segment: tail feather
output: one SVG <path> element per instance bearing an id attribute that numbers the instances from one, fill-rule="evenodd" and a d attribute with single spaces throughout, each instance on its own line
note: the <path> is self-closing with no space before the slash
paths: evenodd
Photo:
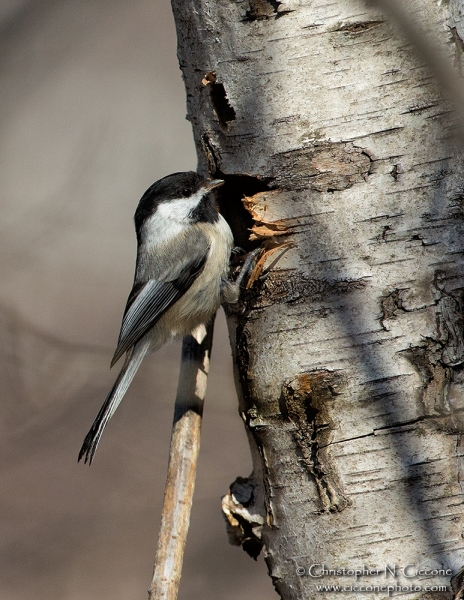
<path id="1" fill-rule="evenodd" d="M 101 408 L 84 441 L 78 456 L 78 462 L 84 457 L 84 462 L 91 464 L 101 437 L 105 427 L 117 408 L 124 396 L 150 346 L 150 340 L 142 339 L 128 352 L 123 366 L 113 386 Z"/>

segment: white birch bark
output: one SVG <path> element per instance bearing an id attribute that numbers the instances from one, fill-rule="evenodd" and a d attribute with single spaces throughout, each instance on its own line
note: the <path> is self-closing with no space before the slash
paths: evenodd
<path id="1" fill-rule="evenodd" d="M 201 171 L 226 177 L 223 210 L 235 228 L 236 242 L 244 246 L 250 224 L 259 241 L 277 233 L 293 246 L 268 258 L 268 278 L 257 282 L 229 315 L 241 410 L 248 431 L 254 464 L 254 477 L 234 483 L 235 498 L 224 499 L 231 528 L 253 554 L 261 544 L 277 592 L 285 599 L 341 597 L 330 592 L 317 592 L 314 584 L 418 586 L 409 598 L 427 598 L 426 586 L 449 585 L 451 577 L 387 575 L 384 566 L 410 567 L 407 575 L 424 566 L 458 573 L 464 563 L 463 503 L 464 467 L 461 435 L 464 425 L 463 255 L 464 157 L 450 139 L 454 119 L 427 66 L 382 14 L 360 1 L 244 0 L 234 1 L 172 0 L 179 35 L 179 58 L 187 89 L 188 117 L 192 122 Z M 452 60 L 463 68 L 464 1 L 409 0 L 406 8 Z M 355 581 L 350 575 L 313 578 L 307 572 L 315 563 L 333 569 L 355 569 L 363 565 L 380 572 Z M 387 593 L 346 593 L 351 597 L 387 597 Z M 433 598 L 451 598 L 453 593 L 433 591 Z M 454 581 L 456 598 L 460 597 L 458 576 Z"/>

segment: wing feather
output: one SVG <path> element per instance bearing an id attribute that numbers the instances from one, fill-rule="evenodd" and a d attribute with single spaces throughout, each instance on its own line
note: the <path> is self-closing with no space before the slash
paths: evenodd
<path id="1" fill-rule="evenodd" d="M 128 300 L 122 324 L 117 347 L 111 363 L 111 367 L 118 361 L 120 357 L 139 341 L 155 324 L 166 311 L 171 306 L 184 295 L 201 272 L 205 264 L 209 248 L 200 256 L 196 256 L 186 263 L 176 278 L 170 281 L 162 281 L 151 279 L 146 282 L 139 282 L 134 285 Z"/>

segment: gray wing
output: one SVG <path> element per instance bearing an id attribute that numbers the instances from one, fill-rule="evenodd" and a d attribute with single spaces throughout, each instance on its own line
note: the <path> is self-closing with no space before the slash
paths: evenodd
<path id="1" fill-rule="evenodd" d="M 175 278 L 169 281 L 163 281 L 152 279 L 145 282 L 135 283 L 128 299 L 123 319 L 117 347 L 111 363 L 111 367 L 118 361 L 120 357 L 139 341 L 155 324 L 166 311 L 171 306 L 184 295 L 201 272 L 205 264 L 209 249 L 208 245 L 204 252 L 192 257 L 183 264 L 180 271 Z"/>

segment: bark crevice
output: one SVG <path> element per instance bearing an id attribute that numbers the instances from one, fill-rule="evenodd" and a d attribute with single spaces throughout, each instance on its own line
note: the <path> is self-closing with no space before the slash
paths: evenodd
<path id="1" fill-rule="evenodd" d="M 314 371 L 299 374 L 295 377 L 286 381 L 282 387 L 282 411 L 294 427 L 292 433 L 300 459 L 301 464 L 314 479 L 316 484 L 322 511 L 339 512 L 351 504 L 344 492 L 340 477 L 335 465 L 326 449 L 332 438 L 332 431 L 335 426 L 331 414 L 334 410 L 334 398 L 340 394 L 343 387 L 343 377 L 338 373 L 327 371 Z"/>
<path id="2" fill-rule="evenodd" d="M 262 20 L 277 19 L 290 13 L 294 10 L 284 9 L 280 9 L 283 3 L 278 0 L 248 0 L 249 8 L 246 12 L 243 22 L 250 22 Z"/>
<path id="3" fill-rule="evenodd" d="M 214 81 L 209 84 L 210 95 L 214 111 L 218 119 L 221 126 L 226 129 L 229 127 L 230 123 L 236 119 L 236 113 L 227 96 L 225 88 L 223 84 L 217 81 Z"/>

